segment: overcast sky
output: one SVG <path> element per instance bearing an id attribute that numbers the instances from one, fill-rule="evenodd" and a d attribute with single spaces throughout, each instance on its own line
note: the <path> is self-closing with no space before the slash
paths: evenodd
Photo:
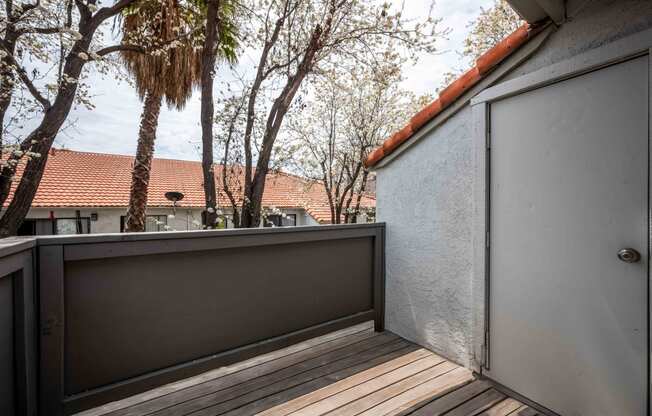
<path id="1" fill-rule="evenodd" d="M 98 78 L 92 81 L 96 109 L 92 111 L 78 108 L 71 113 L 70 120 L 77 120 L 73 128 L 68 129 L 57 138 L 56 146 L 79 150 L 132 155 L 135 154 L 140 113 L 142 105 L 133 89 L 128 84 L 119 84 L 112 80 Z M 405 80 L 404 87 L 418 93 L 434 93 L 441 84 L 444 75 L 447 71 L 465 66 L 458 54 L 462 49 L 463 40 L 468 30 L 468 23 L 478 15 L 481 7 L 490 7 L 493 0 L 437 0 L 433 16 L 443 18 L 442 28 L 449 28 L 451 32 L 446 39 L 439 41 L 437 45 L 439 53 L 432 56 L 424 56 L 416 66 L 404 69 Z M 200 155 L 193 144 L 200 140 L 199 112 L 200 106 L 199 93 L 196 93 L 182 112 L 163 110 L 160 117 L 156 144 L 155 157 L 194 160 L 200 160 Z M 406 0 L 406 13 L 410 16 L 427 16 L 430 0 Z M 392 0 L 397 4 L 400 0 Z"/>

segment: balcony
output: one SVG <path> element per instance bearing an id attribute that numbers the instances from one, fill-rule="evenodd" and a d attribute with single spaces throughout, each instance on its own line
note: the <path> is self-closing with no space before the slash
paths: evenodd
<path id="1" fill-rule="evenodd" d="M 384 224 L 123 235 L 116 234 L 3 240 L 0 252 L 0 399 L 2 414 L 31 415 L 254 415 L 406 415 L 537 414 L 532 410 L 475 378 L 473 373 L 389 332 L 384 331 Z"/>

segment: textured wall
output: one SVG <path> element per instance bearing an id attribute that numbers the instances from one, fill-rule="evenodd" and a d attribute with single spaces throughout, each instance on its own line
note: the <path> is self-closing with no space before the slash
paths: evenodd
<path id="1" fill-rule="evenodd" d="M 511 73 L 507 78 L 514 78 L 541 68 L 567 59 L 610 42 L 652 27 L 652 1 L 646 0 L 594 0 L 574 14 L 567 23 L 561 26 L 557 32 L 553 33 L 542 49 L 520 67 Z"/>
<path id="2" fill-rule="evenodd" d="M 474 144 L 471 127 L 471 109 L 467 106 L 444 124 L 428 134 L 387 165 L 378 170 L 377 191 L 377 219 L 387 223 L 386 259 L 387 263 L 387 289 L 386 296 L 387 326 L 389 330 L 429 348 L 463 365 L 470 366 L 473 347 L 473 310 L 483 310 L 485 305 L 473 301 L 473 197 L 473 154 Z M 550 38 L 534 56 L 513 71 L 507 78 L 513 78 L 563 60 L 636 32 L 652 27 L 652 1 L 614 0 L 594 0 L 576 14 Z"/>
<path id="3" fill-rule="evenodd" d="M 385 168 L 380 169 L 377 192 L 377 207 L 378 219 L 387 223 L 386 257 L 387 261 L 386 320 L 388 329 L 404 337 L 434 350 L 464 365 L 468 365 L 472 314 L 471 277 L 473 248 L 471 239 L 472 191 L 472 142 L 470 126 L 471 115 L 470 108 L 466 107 L 440 128 L 408 150 Z"/>

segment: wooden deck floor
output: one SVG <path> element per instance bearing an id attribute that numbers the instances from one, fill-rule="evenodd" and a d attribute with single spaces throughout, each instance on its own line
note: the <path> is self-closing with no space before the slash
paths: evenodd
<path id="1" fill-rule="evenodd" d="M 262 415 L 266 416 L 351 415 L 402 415 L 425 416 L 441 415 L 452 416 L 476 415 L 491 416 L 533 416 L 539 413 L 492 388 L 487 382 L 475 380 L 471 372 L 391 333 L 374 333 L 371 324 L 361 324 L 226 367 L 78 414 L 85 416 L 109 415 L 114 416 L 173 416 Z"/>

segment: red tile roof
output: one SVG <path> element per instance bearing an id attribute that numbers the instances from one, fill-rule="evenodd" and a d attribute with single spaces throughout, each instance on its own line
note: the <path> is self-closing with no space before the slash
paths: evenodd
<path id="1" fill-rule="evenodd" d="M 462 96 L 465 92 L 476 84 L 488 73 L 507 57 L 534 36 L 540 26 L 534 26 L 526 23 L 502 41 L 478 58 L 474 67 L 463 74 L 438 94 L 439 98 L 427 106 L 414 116 L 410 120 L 405 127 L 386 140 L 382 145 L 373 151 L 365 161 L 366 167 L 372 167 L 394 151 L 436 116 Z"/>
<path id="2" fill-rule="evenodd" d="M 50 154 L 42 180 L 32 205 L 34 207 L 52 208 L 63 207 L 127 207 L 129 198 L 133 156 L 93 153 L 56 149 Z M 182 207 L 203 208 L 204 202 L 202 167 L 200 162 L 165 159 L 154 159 L 148 197 L 148 207 L 169 207 L 173 204 L 163 195 L 171 190 L 184 193 L 184 199 L 177 204 Z M 268 173 L 263 200 L 263 206 L 268 207 L 305 209 L 311 216 L 321 223 L 330 223 L 330 211 L 326 193 L 322 184 L 282 172 Z M 375 207 L 375 199 L 370 196 L 364 196 L 361 203 L 365 207 Z M 230 204 L 225 194 L 220 191 L 218 200 L 221 207 L 228 208 Z M 217 188 L 221 188 L 221 169 L 216 169 Z M 18 179 L 23 170 L 19 166 Z M 15 179 L 14 186 L 19 182 Z"/>

